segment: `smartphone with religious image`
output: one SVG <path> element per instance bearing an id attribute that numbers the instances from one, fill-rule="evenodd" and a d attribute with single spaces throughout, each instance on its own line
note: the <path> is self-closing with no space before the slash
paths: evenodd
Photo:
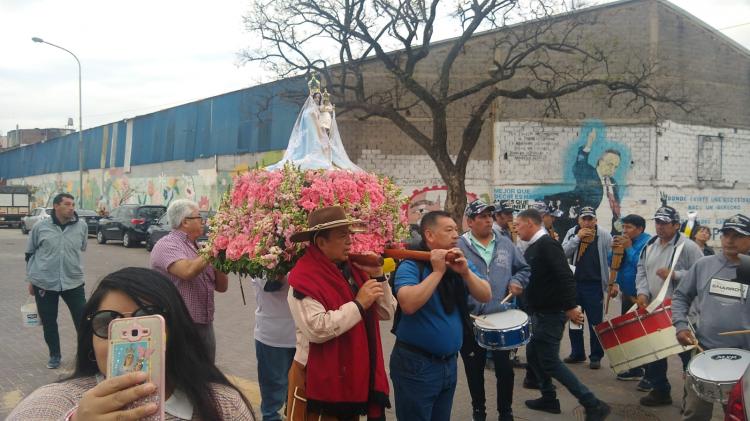
<path id="1" fill-rule="evenodd" d="M 147 382 L 155 383 L 157 390 L 153 394 L 129 404 L 126 408 L 132 408 L 144 405 L 152 402 L 158 404 L 159 410 L 151 416 L 141 419 L 149 421 L 164 421 L 165 358 L 166 338 L 164 318 L 160 315 L 149 315 L 138 317 L 113 319 L 109 325 L 109 347 L 107 367 L 107 379 L 129 373 L 140 371 L 147 373 Z"/>

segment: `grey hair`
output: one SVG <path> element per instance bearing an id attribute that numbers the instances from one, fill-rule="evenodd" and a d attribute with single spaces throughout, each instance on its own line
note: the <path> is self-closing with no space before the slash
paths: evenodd
<path id="1" fill-rule="evenodd" d="M 167 218 L 172 229 L 178 229 L 185 218 L 190 216 L 195 211 L 200 209 L 197 203 L 188 199 L 179 199 L 172 202 L 167 209 Z"/>

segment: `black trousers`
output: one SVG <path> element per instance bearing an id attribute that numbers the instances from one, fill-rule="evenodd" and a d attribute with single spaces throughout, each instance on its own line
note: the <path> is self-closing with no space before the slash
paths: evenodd
<path id="1" fill-rule="evenodd" d="M 475 412 L 486 413 L 486 404 L 484 381 L 484 373 L 487 355 L 487 351 L 478 345 L 474 337 L 465 339 L 460 353 L 463 361 L 472 402 L 472 407 Z M 514 372 L 509 356 L 510 351 L 492 351 L 491 353 L 494 364 L 497 393 L 497 407 L 500 414 L 511 412 L 514 382 Z"/>

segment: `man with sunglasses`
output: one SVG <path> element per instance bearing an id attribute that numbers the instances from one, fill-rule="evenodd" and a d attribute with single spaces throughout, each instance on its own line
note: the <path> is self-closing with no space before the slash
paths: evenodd
<path id="1" fill-rule="evenodd" d="M 61 352 L 57 321 L 59 297 L 63 299 L 70 311 L 76 330 L 79 329 L 85 303 L 83 268 L 80 253 L 86 250 L 88 234 L 87 223 L 76 215 L 74 197 L 67 193 L 59 193 L 53 200 L 53 211 L 50 218 L 44 219 L 35 225 L 31 231 L 26 250 L 27 272 L 27 279 L 29 283 L 29 294 L 34 296 L 43 327 L 44 338 L 49 350 L 48 369 L 58 369 L 61 363 Z"/>
<path id="2" fill-rule="evenodd" d="M 203 222 L 197 203 L 186 199 L 180 199 L 171 203 L 167 210 L 168 220 L 173 230 L 155 244 L 150 256 L 151 267 L 169 278 L 180 292 L 201 337 L 206 345 L 211 361 L 215 360 L 216 341 L 213 327 L 214 307 L 214 291 L 225 292 L 228 287 L 227 275 L 217 270 L 202 256 L 198 252 L 196 241 L 203 233 Z"/>
<path id="3" fill-rule="evenodd" d="M 687 346 L 697 343 L 706 350 L 718 348 L 735 348 L 750 350 L 750 335 L 721 336 L 721 332 L 733 331 L 746 329 L 750 320 L 750 303 L 747 298 L 748 285 L 747 280 L 739 279 L 740 255 L 750 253 L 750 218 L 744 215 L 737 214 L 724 221 L 721 231 L 722 254 L 704 257 L 697 261 L 680 282 L 673 295 L 672 308 L 673 321 L 678 341 L 683 345 Z M 686 386 L 685 390 L 686 396 L 683 420 L 711 420 L 713 411 L 713 404 L 698 397 L 692 387 Z M 694 303 L 697 314 L 696 340 L 688 326 L 688 313 Z"/>

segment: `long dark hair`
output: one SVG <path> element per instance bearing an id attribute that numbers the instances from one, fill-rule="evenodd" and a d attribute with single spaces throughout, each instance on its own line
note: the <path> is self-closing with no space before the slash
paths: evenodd
<path id="1" fill-rule="evenodd" d="M 89 355 L 94 355 L 93 344 L 93 327 L 89 317 L 97 311 L 104 297 L 111 291 L 119 291 L 129 296 L 138 306 L 153 305 L 163 310 L 166 323 L 167 339 L 165 373 L 172 385 L 185 393 L 202 420 L 221 420 L 217 402 L 209 383 L 225 385 L 237 391 L 251 412 L 251 405 L 244 396 L 209 359 L 208 352 L 193 323 L 190 315 L 176 287 L 162 274 L 146 268 L 128 267 L 109 274 L 103 278 L 86 304 L 84 311 L 85 317 L 79 329 L 76 362 L 76 368 L 71 378 L 95 376 L 99 371 L 98 365 Z"/>

